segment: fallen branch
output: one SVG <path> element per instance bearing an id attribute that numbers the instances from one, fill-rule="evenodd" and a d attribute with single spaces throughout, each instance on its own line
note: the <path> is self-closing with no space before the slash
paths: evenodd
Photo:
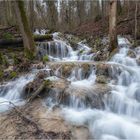
<path id="1" fill-rule="evenodd" d="M 28 99 L 27 103 L 29 103 L 30 102 L 38 96 L 39 96 L 40 92 L 45 88 L 46 84 L 46 82 L 44 81 L 37 90 L 33 93 L 32 92 L 32 96 Z"/>

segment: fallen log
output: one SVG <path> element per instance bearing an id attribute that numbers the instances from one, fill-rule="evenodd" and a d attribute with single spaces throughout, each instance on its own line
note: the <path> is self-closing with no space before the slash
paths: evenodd
<path id="1" fill-rule="evenodd" d="M 9 45 L 7 46 L 12 45 L 18 45 L 23 44 L 23 42 L 22 38 L 14 38 L 12 39 L 0 39 L 0 46 L 6 46 Z M 34 41 L 39 41 L 39 42 L 47 40 L 48 41 L 52 40 L 53 38 L 53 36 L 51 35 L 35 35 L 34 37 Z"/>
<path id="2" fill-rule="evenodd" d="M 33 94 L 32 92 L 32 96 L 28 99 L 27 103 L 31 102 L 33 99 L 37 97 L 40 93 L 46 86 L 46 81 L 44 81 L 38 88 Z"/>

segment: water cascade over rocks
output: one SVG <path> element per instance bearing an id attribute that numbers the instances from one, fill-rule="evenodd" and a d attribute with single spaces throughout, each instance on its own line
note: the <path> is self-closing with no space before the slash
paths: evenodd
<path id="1" fill-rule="evenodd" d="M 58 38 L 58 33 L 56 33 L 52 36 L 54 36 L 54 40 L 49 42 L 44 42 L 39 44 L 39 51 L 40 49 L 39 54 L 42 56 L 40 57 L 47 55 L 51 61 L 74 61 L 78 60 L 85 61 L 83 60 L 88 61 L 95 59 L 94 58 L 94 54 L 89 52 L 91 51 L 91 50 L 88 45 L 84 44 L 81 42 L 80 41 L 77 45 L 77 49 L 75 50 L 74 51 L 70 44 L 66 41 L 63 41 L 63 39 L 59 37 Z"/>
<path id="2" fill-rule="evenodd" d="M 104 98 L 105 108 L 104 110 L 93 109 L 89 108 L 81 110 L 80 111 L 75 109 L 70 108 L 70 109 L 65 108 L 63 113 L 65 114 L 66 120 L 74 124 L 81 125 L 87 125 L 91 133 L 91 136 L 96 139 L 114 140 L 121 139 L 140 139 L 140 130 L 139 121 L 140 115 L 139 111 L 140 107 L 139 93 L 140 85 L 140 77 L 139 73 L 140 71 L 140 67 L 137 65 L 136 58 L 132 58 L 128 56 L 128 53 L 130 49 L 129 47 L 128 40 L 126 44 L 124 40 L 126 39 L 123 38 L 119 39 L 120 48 L 119 53 L 113 56 L 112 60 L 108 63 L 115 64 L 119 64 L 119 67 L 124 70 L 120 73 L 115 73 L 118 71 L 115 71 L 111 74 L 117 75 L 117 83 L 113 84 L 115 83 L 111 80 L 109 84 L 112 88 L 111 94 L 106 94 Z"/>
<path id="3" fill-rule="evenodd" d="M 118 38 L 119 46 L 119 52 L 113 56 L 111 60 L 103 64 L 108 71 L 102 72 L 102 77 L 110 78 L 109 80 L 105 79 L 106 84 L 97 84 L 98 69 L 96 64 L 92 64 L 94 61 L 94 53 L 91 53 L 91 49 L 87 45 L 82 42 L 79 42 L 76 49 L 73 49 L 69 43 L 65 40 L 58 36 L 58 33 L 54 33 L 54 40 L 49 42 L 43 42 L 39 44 L 39 56 L 42 57 L 47 55 L 52 63 L 59 65 L 59 67 L 55 68 L 54 73 L 55 75 L 51 74 L 45 79 L 49 79 L 54 82 L 54 87 L 48 92 L 46 97 L 42 101 L 48 108 L 48 106 L 52 108 L 59 105 L 61 115 L 66 122 L 72 125 L 77 126 L 83 126 L 88 128 L 89 132 L 89 138 L 101 139 L 106 140 L 131 139 L 140 139 L 140 96 L 140 67 L 138 66 L 137 59 L 140 53 L 139 54 L 138 48 L 135 50 L 131 50 L 129 41 L 127 39 L 120 37 Z M 7 100 L 14 103 L 20 103 L 17 101 L 21 100 L 23 87 L 28 83 L 34 79 L 35 74 L 30 74 L 19 78 L 14 81 L 9 82 L 5 85 L 0 85 L 0 102 L 7 101 Z M 43 70 L 51 71 L 52 67 L 48 63 Z M 3 103 L 3 107 L 0 107 L 0 111 L 6 110 L 8 109 L 6 105 L 8 103 Z M 102 90 L 105 86 L 110 87 L 106 92 L 106 95 Z M 130 50 L 137 57 L 132 57 L 129 55 Z M 66 64 L 72 61 L 71 66 L 66 69 Z M 60 103 L 60 94 L 63 98 Z M 86 68 L 84 63 L 89 64 Z M 65 72 L 62 65 L 65 65 Z M 109 71 L 107 66 L 111 66 L 110 67 Z M 107 77 L 109 72 L 110 76 L 111 77 Z M 62 74 L 67 72 L 69 74 Z M 63 80 L 64 77 L 66 81 Z"/>
<path id="4" fill-rule="evenodd" d="M 14 106 L 10 103 L 14 103 L 14 105 L 20 105 L 24 104 L 24 102 L 21 97 L 22 97 L 22 93 L 24 86 L 28 83 L 33 80 L 34 76 L 34 74 L 30 74 L 28 75 L 22 76 L 19 78 L 13 81 L 11 81 L 7 83 L 0 86 L 0 112 L 6 111 L 7 110 L 11 107 L 12 107 Z"/>

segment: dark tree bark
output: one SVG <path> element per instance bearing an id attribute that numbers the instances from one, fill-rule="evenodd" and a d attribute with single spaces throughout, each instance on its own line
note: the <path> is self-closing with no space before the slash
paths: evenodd
<path id="1" fill-rule="evenodd" d="M 24 47 L 25 52 L 25 56 L 30 59 L 33 59 L 36 55 L 35 43 L 34 42 L 31 30 L 29 26 L 28 20 L 25 12 L 24 6 L 24 2 L 21 0 L 15 0 L 14 3 L 14 8 L 17 19 L 17 21 L 20 31 L 22 35 Z"/>

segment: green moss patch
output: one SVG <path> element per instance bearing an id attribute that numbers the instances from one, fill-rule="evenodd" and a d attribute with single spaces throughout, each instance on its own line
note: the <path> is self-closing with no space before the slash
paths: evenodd
<path id="1" fill-rule="evenodd" d="M 49 60 L 48 54 L 47 56 L 46 54 L 43 58 L 43 62 L 48 62 Z"/>
<path id="2" fill-rule="evenodd" d="M 4 33 L 2 36 L 3 39 L 8 40 L 14 39 L 14 36 L 10 33 Z"/>
<path id="3" fill-rule="evenodd" d="M 17 77 L 17 73 L 14 71 L 10 73 L 10 78 L 12 79 Z"/>
<path id="4" fill-rule="evenodd" d="M 4 74 L 4 73 L 1 69 L 0 71 L 0 79 L 3 78 Z"/>

